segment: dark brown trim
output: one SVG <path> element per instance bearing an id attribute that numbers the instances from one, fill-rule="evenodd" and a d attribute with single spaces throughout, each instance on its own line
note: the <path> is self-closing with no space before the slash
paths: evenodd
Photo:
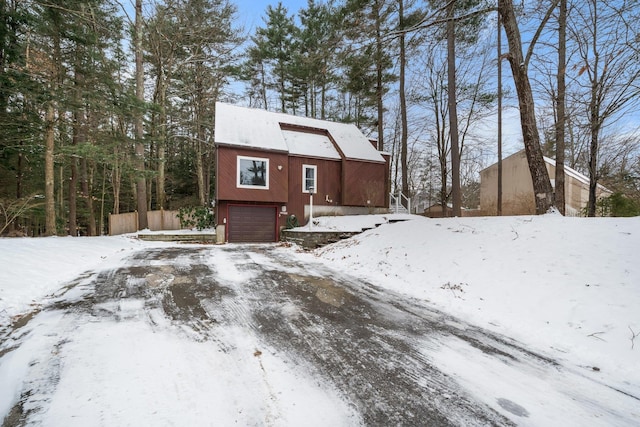
<path id="1" fill-rule="evenodd" d="M 314 134 L 326 135 L 329 133 L 327 129 L 323 128 L 317 128 L 308 126 L 292 124 L 291 123 L 279 122 L 279 125 L 282 130 L 297 131 L 298 132 Z"/>

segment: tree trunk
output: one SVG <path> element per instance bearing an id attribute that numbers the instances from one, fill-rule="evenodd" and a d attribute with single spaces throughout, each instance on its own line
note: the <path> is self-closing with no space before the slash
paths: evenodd
<path id="1" fill-rule="evenodd" d="M 22 149 L 23 143 L 21 140 L 18 144 L 19 146 L 19 150 L 17 158 L 16 177 L 16 199 L 22 199 L 22 187 L 23 165 L 23 156 Z"/>
<path id="2" fill-rule="evenodd" d="M 442 216 L 443 218 L 448 216 L 447 210 L 446 210 L 448 198 L 449 196 L 447 186 L 447 182 L 446 178 L 448 173 L 447 162 L 447 158 L 446 153 L 439 155 L 439 160 L 440 172 L 441 176 L 445 178 L 441 179 L 440 186 L 439 196 L 440 202 L 442 209 Z"/>
<path id="3" fill-rule="evenodd" d="M 558 23 L 558 63 L 557 86 L 557 117 L 555 133 L 556 133 L 556 154 L 555 185 L 555 205 L 561 214 L 565 216 L 565 172 L 564 168 L 565 156 L 565 104 L 566 82 L 566 32 L 567 4 L 566 0 L 560 0 L 560 5 Z"/>
<path id="4" fill-rule="evenodd" d="M 100 210 L 100 217 L 99 234 L 100 236 L 104 235 L 105 229 L 104 219 L 105 217 L 105 206 L 106 184 L 106 180 L 107 170 L 106 163 L 103 164 L 102 180 L 102 184 Z"/>
<path id="5" fill-rule="evenodd" d="M 207 195 L 205 181 L 205 163 L 204 154 L 205 137 L 205 129 L 204 124 L 205 116 L 204 112 L 205 108 L 204 103 L 204 89 L 202 64 L 198 63 L 195 68 L 195 95 L 194 93 L 195 103 L 194 108 L 196 127 L 195 141 L 196 153 L 196 166 L 197 182 L 199 201 L 201 206 L 206 206 L 207 202 Z M 284 100 L 284 91 L 282 93 L 283 98 Z"/>
<path id="6" fill-rule="evenodd" d="M 452 215 L 455 217 L 460 217 L 462 200 L 461 194 L 460 173 L 460 154 L 458 136 L 458 124 L 457 111 L 456 88 L 455 39 L 455 28 L 454 13 L 455 1 L 452 1 L 449 6 L 447 26 L 447 56 L 448 92 L 449 128 L 450 133 L 451 149 L 452 189 Z"/>
<path id="7" fill-rule="evenodd" d="M 327 85 L 328 87 L 327 80 L 327 68 L 326 57 L 323 63 L 322 74 L 321 97 L 321 106 L 320 119 L 325 121 L 326 117 L 326 99 Z"/>
<path id="8" fill-rule="evenodd" d="M 77 156 L 75 152 L 79 143 L 84 142 L 83 130 L 84 122 L 84 115 L 81 109 L 82 103 L 82 94 L 84 80 L 80 70 L 81 64 L 79 49 L 76 45 L 76 60 L 74 74 L 74 100 L 73 123 L 71 145 L 73 146 L 70 161 L 71 176 L 69 182 L 69 198 L 68 202 L 69 216 L 68 225 L 69 227 L 68 234 L 72 236 L 77 236 L 77 191 L 78 175 Z"/>
<path id="9" fill-rule="evenodd" d="M 94 209 L 89 179 L 88 167 L 86 158 L 82 158 L 81 163 L 81 183 L 82 197 L 84 200 L 87 211 L 87 228 L 86 230 L 87 236 L 96 236 L 96 225 Z"/>
<path id="10" fill-rule="evenodd" d="M 120 204 L 121 178 L 121 172 L 119 154 L 119 149 L 116 145 L 114 152 L 114 159 L 113 168 L 111 172 L 111 180 L 113 191 L 113 207 L 112 214 L 120 214 Z"/>
<path id="11" fill-rule="evenodd" d="M 56 234 L 56 222 L 54 184 L 54 159 L 55 139 L 54 126 L 55 114 L 53 102 L 47 102 L 45 120 L 45 234 L 51 236 Z"/>
<path id="12" fill-rule="evenodd" d="M 497 179 L 497 208 L 496 212 L 497 216 L 502 216 L 502 201 L 503 191 L 502 186 L 503 182 L 502 145 L 502 103 L 503 99 L 502 84 L 502 30 L 500 13 L 498 13 L 497 22 L 498 20 L 497 47 L 498 58 L 497 67 L 498 74 L 497 79 L 497 103 L 498 115 L 497 144 L 497 154 L 498 158 L 497 163 L 498 174 Z"/>
<path id="13" fill-rule="evenodd" d="M 69 190 L 68 203 L 69 216 L 68 227 L 69 227 L 68 234 L 72 236 L 77 236 L 77 188 L 78 172 L 76 156 L 72 155 L 70 161 L 71 177 L 70 175 L 68 190 Z M 72 137 L 72 143 L 74 145 L 76 136 Z"/>
<path id="14" fill-rule="evenodd" d="M 144 102 L 144 71 L 143 67 L 142 32 L 142 0 L 136 0 L 135 27 L 135 49 L 136 97 L 139 103 L 138 110 L 136 113 L 135 128 L 135 134 L 136 142 L 135 146 L 136 164 L 136 171 L 138 175 L 136 178 L 136 195 L 138 215 L 138 229 L 140 230 L 148 228 L 147 215 L 147 195 L 145 174 L 145 156 L 143 120 L 143 113 L 141 109 Z"/>
<path id="15" fill-rule="evenodd" d="M 554 205 L 553 198 L 553 191 L 542 153 L 535 115 L 535 106 L 526 66 L 522 51 L 522 46 L 520 33 L 516 19 L 512 0 L 499 0 L 498 4 L 509 47 L 509 53 L 508 57 L 510 64 L 518 98 L 519 110 L 525 150 L 532 180 L 536 210 L 536 214 L 544 214 Z"/>
<path id="16" fill-rule="evenodd" d="M 159 86 L 159 117 L 158 121 L 159 128 L 158 151 L 158 162 L 156 194 L 157 209 L 165 209 L 165 180 L 166 160 L 167 128 L 166 99 L 166 92 L 167 88 L 166 79 L 164 78 L 164 74 L 161 70 L 159 78 L 160 79 Z"/>
<path id="17" fill-rule="evenodd" d="M 266 79 L 265 73 L 264 64 L 262 61 L 260 65 L 261 73 L 260 71 L 261 81 L 261 95 L 263 103 L 263 108 L 268 111 L 268 100 L 267 96 Z"/>
<path id="18" fill-rule="evenodd" d="M 409 184 L 408 159 L 408 135 L 407 112 L 405 85 L 406 51 L 405 38 L 405 33 L 402 31 L 399 38 L 400 50 L 399 90 L 400 102 L 401 126 L 401 161 L 402 183 L 402 192 L 406 197 L 410 197 Z M 401 31 L 404 29 L 404 0 L 399 0 L 399 26 Z"/>
<path id="19" fill-rule="evenodd" d="M 596 200 L 597 193 L 596 193 L 598 177 L 597 172 L 599 137 L 600 124 L 599 119 L 599 104 L 597 100 L 598 82 L 597 78 L 594 78 L 592 86 L 592 90 L 590 106 L 590 119 L 591 123 L 590 128 L 591 136 L 590 140 L 589 163 L 589 195 L 587 209 L 587 215 L 590 217 L 595 217 L 596 213 Z M 594 73 L 597 73 L 597 65 L 594 69 Z"/>
<path id="20" fill-rule="evenodd" d="M 589 194 L 587 208 L 587 215 L 594 218 L 596 214 L 596 193 L 598 177 L 597 165 L 598 161 L 599 138 L 600 124 L 600 104 L 598 96 L 600 85 L 599 76 L 600 56 L 597 48 L 598 24 L 597 26 L 598 14 L 598 4 L 594 0 L 593 5 L 593 63 L 589 65 L 592 70 L 591 81 L 591 93 L 589 107 L 590 132 L 589 169 Z"/>
<path id="21" fill-rule="evenodd" d="M 376 0 L 374 5 L 376 17 L 375 16 L 376 42 L 376 92 L 377 114 L 378 151 L 384 151 L 384 124 L 383 87 L 383 64 L 382 62 L 384 54 L 382 41 L 381 24 L 381 11 L 382 7 L 379 0 Z"/>

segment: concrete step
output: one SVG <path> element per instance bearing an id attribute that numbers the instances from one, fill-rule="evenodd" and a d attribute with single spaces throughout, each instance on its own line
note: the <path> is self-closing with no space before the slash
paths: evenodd
<path id="1" fill-rule="evenodd" d="M 211 233 L 192 233 L 194 234 L 178 233 L 172 234 L 170 233 L 154 234 L 138 233 L 138 239 L 146 241 L 166 241 L 179 242 L 212 243 L 216 243 L 216 235 Z"/>

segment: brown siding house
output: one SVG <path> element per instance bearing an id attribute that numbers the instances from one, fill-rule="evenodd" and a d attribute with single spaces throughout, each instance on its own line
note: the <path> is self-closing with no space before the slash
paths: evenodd
<path id="1" fill-rule="evenodd" d="M 311 194 L 313 196 L 313 215 L 351 213 L 367 213 L 388 207 L 388 184 L 389 174 L 388 157 L 377 151 L 368 139 L 352 124 L 337 123 L 217 103 L 215 122 L 216 166 L 216 196 L 215 208 L 218 235 L 228 242 L 273 242 L 278 240 L 279 232 L 294 215 L 301 226 L 309 220 Z"/>

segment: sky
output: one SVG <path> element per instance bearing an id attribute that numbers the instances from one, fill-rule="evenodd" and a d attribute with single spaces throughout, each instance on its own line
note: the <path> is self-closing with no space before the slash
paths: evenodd
<path id="1" fill-rule="evenodd" d="M 238 7 L 238 22 L 248 31 L 252 33 L 255 28 L 264 25 L 263 18 L 266 14 L 266 10 L 269 5 L 275 8 L 277 6 L 278 2 L 274 0 L 232 0 L 230 1 Z M 307 0 L 285 0 L 281 2 L 287 9 L 290 15 L 297 15 L 298 11 L 307 6 Z"/>
<path id="2" fill-rule="evenodd" d="M 238 11 L 237 15 L 238 19 L 237 22 L 244 27 L 248 31 L 252 32 L 255 27 L 263 24 L 262 18 L 265 14 L 266 9 L 269 5 L 276 7 L 279 2 L 275 0 L 230 0 L 231 3 L 237 6 Z M 286 7 L 290 14 L 296 15 L 299 10 L 307 6 L 307 0 L 284 0 L 280 2 Z M 134 8 L 135 0 L 123 0 L 122 4 L 127 13 L 133 18 L 134 14 Z M 154 0 L 143 0 L 143 7 L 146 13 L 150 12 Z"/>
<path id="3" fill-rule="evenodd" d="M 551 214 L 538 216 L 427 219 L 422 217 L 387 225 L 388 216 L 321 217 L 317 229 L 346 230 L 382 223 L 379 227 L 309 253 L 290 247 L 279 247 L 286 258 L 302 261 L 312 271 L 316 262 L 367 281 L 385 292 L 404 294 L 459 319 L 521 343 L 526 348 L 555 361 L 560 368 L 522 370 L 521 361 L 501 361 L 456 338 L 422 343 L 425 358 L 465 387 L 474 396 L 521 426 L 567 425 L 618 426 L 640 425 L 637 397 L 640 393 L 640 338 L 632 340 L 632 334 L 640 332 L 640 266 L 636 257 L 640 241 L 640 218 L 572 218 Z M 32 321 L 0 344 L 0 421 L 20 396 L 29 374 L 43 381 L 38 389 L 48 410 L 33 417 L 50 415 L 51 425 L 80 426 L 99 415 L 107 425 L 148 425 L 150 417 L 161 417 L 164 425 L 204 425 L 211 422 L 211 410 L 221 425 L 232 425 L 241 408 L 260 408 L 260 402 L 269 401 L 258 380 L 263 371 L 253 355 L 256 346 L 243 331 L 226 331 L 238 341 L 229 354 L 211 349 L 203 342 L 191 340 L 173 330 L 169 319 L 156 317 L 151 327 L 140 314 L 140 300 L 124 300 L 120 307 L 102 306 L 139 320 L 129 323 L 71 322 L 74 316 L 57 310 L 36 312 Z M 62 298 L 84 298 L 98 273 L 127 267 L 126 258 L 145 248 L 166 246 L 172 243 L 144 242 L 127 235 L 110 237 L 0 238 L 0 332 L 19 316 Z M 273 425 L 300 425 L 305 416 L 321 425 L 352 425 L 348 404 L 333 390 L 317 383 L 309 373 L 263 348 L 263 360 L 278 391 L 284 421 Z M 221 246 L 209 245 L 203 261 L 240 285 L 249 278 L 241 275 Z M 505 398 L 526 410 L 526 418 L 513 414 L 499 404 Z M 59 331 L 72 331 L 73 340 L 59 342 Z M 62 360 L 59 366 L 49 366 L 53 348 Z M 134 390 L 135 400 L 122 399 L 121 389 Z M 51 392 L 46 390 L 46 378 L 60 378 Z M 63 287 L 74 281 L 78 284 L 70 290 Z M 290 403 L 305 396 L 296 408 Z M 202 377 L 217 378 L 204 384 Z"/>

